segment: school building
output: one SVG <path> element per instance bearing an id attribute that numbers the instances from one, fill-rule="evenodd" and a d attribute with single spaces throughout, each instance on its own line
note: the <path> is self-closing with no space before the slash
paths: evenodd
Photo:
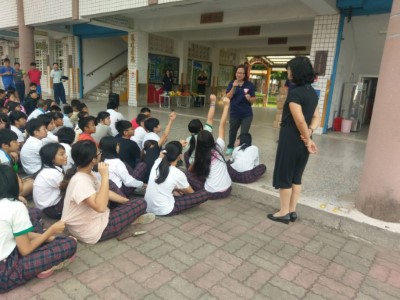
<path id="1" fill-rule="evenodd" d="M 351 120 L 350 129 L 355 132 L 362 130 L 369 131 L 367 149 L 359 195 L 356 205 L 359 210 L 372 217 L 395 222 L 400 221 L 400 141 L 396 122 L 400 108 L 397 85 L 400 79 L 400 0 L 141 0 L 65 0 L 61 1 L 39 0 L 0 0 L 3 13 L 0 23 L 0 59 L 7 57 L 13 62 L 20 62 L 23 69 L 28 69 L 30 61 L 35 61 L 42 72 L 41 86 L 45 93 L 52 94 L 52 84 L 49 76 L 53 62 L 58 62 L 69 80 L 64 83 L 67 97 L 97 100 L 105 100 L 111 90 L 120 94 L 120 98 L 131 106 L 156 105 L 162 92 L 160 83 L 165 69 L 173 70 L 176 89 L 195 92 L 197 73 L 205 70 L 208 78 L 207 93 L 222 94 L 229 81 L 233 78 L 234 66 L 245 62 L 252 66 L 260 64 L 265 66 L 265 79 L 268 83 L 273 70 L 281 70 L 289 59 L 297 55 L 309 55 L 319 76 L 314 86 L 319 94 L 319 106 L 322 122 L 316 133 L 328 133 L 339 119 Z"/>

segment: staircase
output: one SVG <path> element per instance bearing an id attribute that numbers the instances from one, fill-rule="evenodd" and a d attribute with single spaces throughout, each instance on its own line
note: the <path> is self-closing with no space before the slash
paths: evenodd
<path id="1" fill-rule="evenodd" d="M 86 94 L 84 98 L 89 100 L 102 101 L 108 101 L 108 99 L 110 88 L 110 81 L 111 80 L 107 79 L 96 87 Z M 113 80 L 112 87 L 112 92 L 120 95 L 120 96 L 127 92 L 127 73 L 125 70 L 125 72 L 121 74 L 116 78 Z"/>

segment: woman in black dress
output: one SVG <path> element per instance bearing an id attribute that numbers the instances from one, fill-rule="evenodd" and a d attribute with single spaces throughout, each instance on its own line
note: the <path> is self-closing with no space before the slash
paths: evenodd
<path id="1" fill-rule="evenodd" d="M 310 60 L 306 57 L 297 57 L 288 62 L 288 78 L 296 85 L 288 94 L 283 110 L 282 119 L 273 177 L 273 186 L 279 190 L 281 207 L 279 211 L 274 214 L 268 214 L 267 217 L 271 220 L 288 224 L 290 221 L 294 222 L 297 218 L 296 209 L 296 205 L 301 193 L 301 183 L 302 175 L 307 163 L 309 155 L 317 153 L 317 148 L 311 137 L 313 132 L 319 125 L 318 97 L 311 84 L 314 80 L 315 76 Z"/>

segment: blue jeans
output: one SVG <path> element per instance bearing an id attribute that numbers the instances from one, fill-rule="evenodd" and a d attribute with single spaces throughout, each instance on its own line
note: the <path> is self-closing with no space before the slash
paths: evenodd
<path id="1" fill-rule="evenodd" d="M 16 83 L 16 90 L 17 90 L 20 101 L 22 103 L 24 102 L 25 92 L 25 83 Z"/>
<path id="2" fill-rule="evenodd" d="M 54 93 L 54 98 L 55 102 L 59 105 L 61 99 L 61 101 L 64 105 L 66 102 L 65 92 L 64 87 L 62 82 L 58 83 L 54 83 L 53 85 Z"/>

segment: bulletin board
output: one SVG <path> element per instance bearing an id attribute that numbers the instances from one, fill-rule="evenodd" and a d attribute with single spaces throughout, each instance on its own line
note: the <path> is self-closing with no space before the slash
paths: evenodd
<path id="1" fill-rule="evenodd" d="M 175 84 L 179 82 L 179 58 L 175 57 L 161 55 L 153 54 L 148 53 L 148 83 L 161 83 L 164 75 L 165 70 L 170 70 L 173 72 L 174 80 Z"/>

